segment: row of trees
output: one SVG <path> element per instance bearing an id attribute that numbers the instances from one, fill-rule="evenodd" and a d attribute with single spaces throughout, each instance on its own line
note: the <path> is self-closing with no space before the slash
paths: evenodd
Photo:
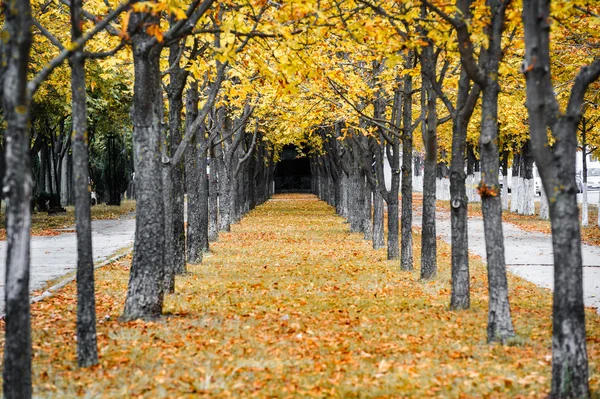
<path id="1" fill-rule="evenodd" d="M 489 285 L 488 341 L 505 342 L 515 334 L 510 313 L 501 220 L 502 206 L 498 176 L 501 160 L 529 145 L 543 180 L 553 226 L 557 280 L 555 286 L 552 396 L 559 397 L 589 396 L 581 274 L 581 259 L 574 162 L 582 105 L 596 92 L 600 61 L 592 54 L 599 37 L 592 27 L 599 10 L 591 3 L 557 2 L 558 39 L 550 52 L 548 2 L 528 2 L 525 9 L 515 2 L 458 0 L 454 5 L 435 1 L 397 2 L 358 0 L 277 3 L 258 0 L 218 2 L 213 0 L 125 2 L 68 0 L 31 2 L 11 0 L 4 6 L 3 97 L 5 136 L 7 223 L 6 335 L 3 391 L 6 397 L 31 397 L 31 347 L 28 292 L 31 177 L 32 121 L 40 115 L 32 105 L 43 102 L 55 86 L 69 104 L 72 156 L 78 242 L 78 359 L 81 367 L 97 363 L 89 192 L 89 144 L 93 127 L 103 123 L 102 132 L 110 132 L 111 114 L 131 125 L 137 208 L 135 241 L 129 286 L 121 320 L 150 319 L 161 316 L 164 295 L 174 290 L 174 274 L 185 272 L 186 263 L 199 263 L 210 242 L 272 193 L 274 170 L 281 148 L 292 143 L 310 155 L 314 190 L 378 248 L 387 245 L 388 259 L 398 259 L 402 270 L 413 270 L 412 200 L 413 150 L 424 149 L 421 278 L 436 277 L 435 184 L 439 161 L 449 161 L 452 232 L 452 310 L 470 307 L 467 216 L 467 178 L 478 158 L 482 176 L 478 189 L 484 215 Z M 124 85 L 102 84 L 90 78 L 98 67 L 100 77 L 109 82 L 118 74 Z M 114 105 L 121 98 L 132 98 L 130 117 Z M 563 67 L 566 57 L 590 65 L 580 70 Z M 184 190 L 188 195 L 188 226 L 184 225 Z M 391 185 L 384 184 L 386 163 L 391 167 Z M 561 52 L 573 42 L 579 45 L 568 54 Z M 387 208 L 388 236 L 384 236 L 384 213 Z M 527 97 L 529 113 L 521 106 Z M 562 88 L 554 98 L 553 86 Z M 529 88 L 525 96 L 524 73 Z"/>

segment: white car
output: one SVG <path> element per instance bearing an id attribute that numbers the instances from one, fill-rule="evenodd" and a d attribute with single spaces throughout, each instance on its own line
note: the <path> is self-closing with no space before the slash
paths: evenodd
<path id="1" fill-rule="evenodd" d="M 595 167 L 591 168 L 587 168 L 587 189 L 590 190 L 599 190 L 600 188 L 600 167 Z"/>

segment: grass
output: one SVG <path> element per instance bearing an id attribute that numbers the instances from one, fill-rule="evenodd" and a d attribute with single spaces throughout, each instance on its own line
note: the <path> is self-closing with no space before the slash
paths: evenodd
<path id="1" fill-rule="evenodd" d="M 66 213 L 50 215 L 46 212 L 33 212 L 32 219 L 31 236 L 49 236 L 61 234 L 62 230 L 75 227 L 75 214 L 73 206 L 66 206 Z M 101 219 L 115 219 L 135 211 L 135 201 L 131 200 L 126 200 L 121 202 L 121 206 L 109 206 L 105 204 L 96 205 L 91 208 L 91 216 L 92 220 Z M 0 226 L 5 226 L 5 220 L 6 214 L 4 211 L 0 216 Z M 0 230 L 0 240 L 6 240 L 6 231 L 4 228 Z"/>
<path id="2" fill-rule="evenodd" d="M 272 398 L 333 397 L 354 398 L 446 397 L 545 398 L 549 392 L 551 343 L 551 293 L 512 275 L 509 279 L 512 311 L 518 337 L 506 346 L 486 344 L 487 294 L 484 264 L 471 260 L 472 310 L 449 312 L 450 274 L 450 246 L 438 241 L 439 276 L 431 281 L 419 282 L 419 272 L 401 272 L 397 261 L 386 261 L 385 249 L 374 251 L 361 235 L 347 232 L 348 226 L 327 205 L 308 195 L 279 196 L 253 211 L 228 233 L 223 233 L 201 265 L 189 265 L 189 273 L 176 279 L 176 293 L 165 297 L 165 316 L 156 322 L 117 322 L 125 299 L 129 270 L 129 260 L 119 261 L 96 271 L 99 365 L 89 369 L 76 368 L 75 316 L 76 304 L 75 284 L 71 283 L 53 297 L 32 305 L 34 396 L 41 398 L 70 397 L 107 398 L 130 397 L 155 398 L 167 397 Z M 590 385 L 597 394 L 600 390 L 600 317 L 589 310 L 587 320 Z M 416 266 L 419 262 L 419 237 L 415 237 Z"/>

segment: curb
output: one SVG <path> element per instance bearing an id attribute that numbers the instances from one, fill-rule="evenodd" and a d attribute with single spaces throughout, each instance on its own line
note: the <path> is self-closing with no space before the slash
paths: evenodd
<path id="1" fill-rule="evenodd" d="M 63 287 L 71 282 L 76 280 L 76 276 L 72 276 L 50 287 L 46 290 L 40 295 L 30 299 L 30 304 L 36 303 L 46 298 L 50 297 L 57 291 Z M 94 270 L 98 269 L 119 260 L 123 258 L 131 253 L 133 248 L 130 248 L 123 253 L 112 257 L 104 261 L 99 264 L 94 266 Z M 4 317 L 4 313 L 0 316 L 0 317 Z"/>

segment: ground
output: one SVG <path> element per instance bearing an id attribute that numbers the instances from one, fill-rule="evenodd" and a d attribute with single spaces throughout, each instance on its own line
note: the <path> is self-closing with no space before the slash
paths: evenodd
<path id="1" fill-rule="evenodd" d="M 472 310 L 459 312 L 449 311 L 449 245 L 439 241 L 439 276 L 431 282 L 418 281 L 419 272 L 401 272 L 397 261 L 385 261 L 385 250 L 374 251 L 360 234 L 347 233 L 348 227 L 330 207 L 309 195 L 278 196 L 250 213 L 231 233 L 222 234 L 203 264 L 190 266 L 190 273 L 177 277 L 176 294 L 166 296 L 164 317 L 153 322 L 118 323 L 127 287 L 129 262 L 125 260 L 97 270 L 97 301 L 100 365 L 83 371 L 76 367 L 75 316 L 76 297 L 74 283 L 67 286 L 55 296 L 33 305 L 34 394 L 39 397 L 211 397 L 511 397 L 546 397 L 549 390 L 551 337 L 551 293 L 519 278 L 509 277 L 512 312 L 518 337 L 505 346 L 486 344 L 487 294 L 484 264 L 472 260 Z M 592 391 L 600 393 L 600 317 L 592 311 L 587 312 L 588 349 Z M 421 253 L 416 237 L 415 255 Z"/>
<path id="2" fill-rule="evenodd" d="M 65 229 L 73 228 L 75 224 L 75 215 L 73 206 L 66 206 L 66 213 L 50 215 L 46 212 L 34 212 L 32 216 L 31 236 L 55 236 L 65 232 Z M 131 200 L 122 201 L 121 206 L 111 206 L 104 204 L 95 205 L 91 209 L 91 216 L 92 220 L 100 220 L 115 219 L 135 211 L 135 201 Z M 6 241 L 6 228 L 0 228 L 0 241 Z M 6 226 L 4 208 L 0 216 L 0 226 Z"/>

